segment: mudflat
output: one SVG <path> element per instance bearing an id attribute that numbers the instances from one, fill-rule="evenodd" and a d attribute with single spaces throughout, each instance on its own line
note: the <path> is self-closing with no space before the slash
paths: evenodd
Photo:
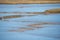
<path id="1" fill-rule="evenodd" d="M 10 32 L 22 32 L 26 31 L 39 29 L 47 27 L 48 26 L 42 26 L 46 24 L 56 25 L 60 25 L 60 23 L 58 22 L 39 22 L 41 23 L 30 24 L 25 26 L 29 26 L 27 27 L 21 27 L 16 30 L 7 30 Z"/>

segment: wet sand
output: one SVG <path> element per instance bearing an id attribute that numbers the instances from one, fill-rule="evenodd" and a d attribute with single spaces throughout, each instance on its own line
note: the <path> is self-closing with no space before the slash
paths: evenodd
<path id="1" fill-rule="evenodd" d="M 53 25 L 59 24 L 60 26 L 60 22 L 42 22 L 35 24 L 31 24 L 27 26 L 35 26 L 47 24 L 53 24 L 51 25 L 55 24 Z"/>
<path id="2" fill-rule="evenodd" d="M 46 24 L 50 24 L 54 25 L 52 24 L 57 25 L 55 24 L 60 25 L 60 23 L 52 22 L 40 22 L 42 23 L 32 24 L 26 25 L 29 27 L 21 27 L 16 30 L 7 30 L 10 32 L 23 32 L 31 30 L 34 30 L 47 27 L 48 26 L 42 26 Z"/>
<path id="3" fill-rule="evenodd" d="M 32 30 L 34 30 L 38 28 L 39 29 L 40 28 L 44 28 L 40 25 L 36 25 L 32 26 L 25 25 L 29 27 L 21 27 L 16 30 L 7 30 L 10 32 L 22 32 Z M 33 24 L 32 23 L 32 25 L 33 25 Z"/>
<path id="4" fill-rule="evenodd" d="M 7 30 L 10 32 L 22 32 L 30 30 L 34 30 L 34 28 L 30 28 L 26 27 L 28 28 L 22 27 L 24 28 L 19 28 L 16 30 Z"/>

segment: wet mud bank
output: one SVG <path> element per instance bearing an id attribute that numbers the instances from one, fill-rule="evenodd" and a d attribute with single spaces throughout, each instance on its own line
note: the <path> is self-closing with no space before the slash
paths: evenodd
<path id="1" fill-rule="evenodd" d="M 14 15 L 12 16 L 6 16 L 0 17 L 0 20 L 5 19 L 11 18 L 15 18 L 22 17 L 21 15 Z"/>
<path id="2" fill-rule="evenodd" d="M 49 25 L 47 24 L 52 25 L 60 25 L 60 22 L 39 22 L 41 23 L 30 24 L 25 26 L 29 26 L 27 27 L 20 27 L 15 30 L 7 30 L 10 32 L 23 32 L 33 30 L 44 28 L 49 26 L 42 26 L 45 25 Z"/>

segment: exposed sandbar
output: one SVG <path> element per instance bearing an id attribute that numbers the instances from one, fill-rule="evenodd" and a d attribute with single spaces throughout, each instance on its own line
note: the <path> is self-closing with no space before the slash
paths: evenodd
<path id="1" fill-rule="evenodd" d="M 44 11 L 47 13 L 53 14 L 51 13 L 55 14 L 60 13 L 60 8 L 54 8 L 56 9 L 51 9 Z"/>

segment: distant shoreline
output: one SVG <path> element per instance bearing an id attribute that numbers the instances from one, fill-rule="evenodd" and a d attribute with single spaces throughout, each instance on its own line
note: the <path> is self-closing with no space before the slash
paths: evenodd
<path id="1" fill-rule="evenodd" d="M 3 2 L 4 1 L 0 2 L 0 4 L 60 4 L 60 1 L 25 1 L 13 2 L 9 2 L 11 1 Z"/>

